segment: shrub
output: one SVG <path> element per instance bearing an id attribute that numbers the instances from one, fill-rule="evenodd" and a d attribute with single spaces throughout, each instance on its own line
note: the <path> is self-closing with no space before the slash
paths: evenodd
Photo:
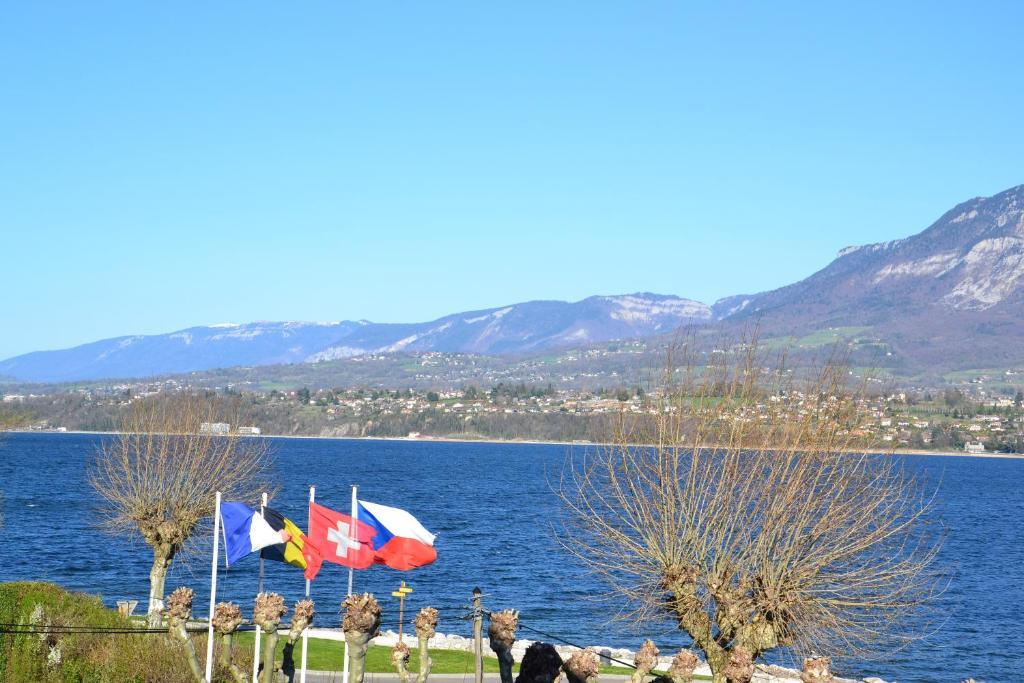
<path id="1" fill-rule="evenodd" d="M 181 644 L 172 641 L 164 634 L 67 633 L 33 634 L 0 634 L 0 680 L 10 683 L 191 683 L 192 678 Z M 53 584 L 34 582 L 0 583 L 0 624 L 67 626 L 128 627 L 134 624 L 104 606 L 99 597 L 80 593 L 71 593 Z M 238 652 L 237 664 L 251 666 L 251 653 Z M 205 633 L 195 638 L 198 651 L 205 651 Z M 228 672 L 217 670 L 215 680 L 231 681 Z"/>

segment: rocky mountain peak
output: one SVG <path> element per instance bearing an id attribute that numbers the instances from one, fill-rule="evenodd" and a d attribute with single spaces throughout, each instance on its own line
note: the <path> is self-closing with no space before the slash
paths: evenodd
<path id="1" fill-rule="evenodd" d="M 1000 306 L 1018 306 L 1024 302 L 1024 184 L 990 197 L 978 197 L 956 205 L 921 233 L 906 238 L 843 248 L 831 264 L 804 280 L 775 291 L 728 301 L 729 307 L 715 306 L 725 317 L 773 314 L 786 318 L 838 321 L 878 321 L 891 316 L 909 317 L 927 309 L 933 309 L 931 315 L 942 315 L 942 311 L 981 311 Z"/>
<path id="2" fill-rule="evenodd" d="M 984 310 L 1014 298 L 1021 299 L 1024 287 L 1024 186 L 1019 186 L 987 198 L 976 198 L 955 207 L 919 235 L 903 240 L 890 258 L 872 273 L 872 285 L 880 285 L 887 281 L 898 282 L 903 286 L 924 285 L 938 296 L 931 303 L 956 309 Z"/>

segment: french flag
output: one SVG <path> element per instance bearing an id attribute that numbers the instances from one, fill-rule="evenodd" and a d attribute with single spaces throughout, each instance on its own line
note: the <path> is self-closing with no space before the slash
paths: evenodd
<path id="1" fill-rule="evenodd" d="M 437 559 L 437 553 L 433 546 L 435 535 L 426 530 L 414 516 L 405 510 L 360 500 L 358 504 L 358 521 L 372 527 L 375 533 L 370 541 L 375 554 L 374 562 L 397 570 L 406 571 L 432 563 Z"/>
<path id="2" fill-rule="evenodd" d="M 242 502 L 225 501 L 220 504 L 220 512 L 225 545 L 226 563 L 230 567 L 247 555 L 267 547 L 289 541 L 291 536 L 286 532 L 274 530 L 260 514 Z"/>

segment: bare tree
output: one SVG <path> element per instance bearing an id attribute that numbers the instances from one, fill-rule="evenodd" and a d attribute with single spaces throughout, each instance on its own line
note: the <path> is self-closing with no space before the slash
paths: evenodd
<path id="1" fill-rule="evenodd" d="M 216 605 L 213 617 L 213 623 L 216 633 L 221 636 L 220 663 L 222 669 L 226 670 L 236 683 L 246 683 L 250 679 L 243 670 L 233 660 L 233 636 L 244 620 L 239 605 L 229 602 L 221 602 Z M 253 654 L 258 657 L 258 652 Z"/>
<path id="2" fill-rule="evenodd" d="M 168 619 L 168 631 L 170 636 L 182 644 L 194 680 L 198 683 L 203 683 L 205 677 L 197 656 L 194 644 L 187 631 L 187 625 L 192 615 L 192 605 L 194 598 L 194 591 L 186 587 L 180 587 L 171 593 L 167 603 L 166 612 Z"/>
<path id="3" fill-rule="evenodd" d="M 491 613 L 489 622 L 488 633 L 490 646 L 497 656 L 499 664 L 500 680 L 504 683 L 513 683 L 512 671 L 514 662 L 512 653 L 519 617 L 517 610 L 504 610 Z"/>
<path id="4" fill-rule="evenodd" d="M 366 657 L 370 641 L 378 634 L 381 617 L 381 608 L 373 595 L 365 593 L 349 595 L 342 603 L 343 619 L 342 627 L 348 648 L 350 679 L 353 683 L 363 683 L 365 671 Z"/>
<path id="5" fill-rule="evenodd" d="M 159 625 L 163 603 L 165 578 L 172 561 L 203 521 L 214 514 L 214 494 L 219 489 L 226 500 L 257 500 L 269 463 L 265 441 L 231 434 L 218 435 L 202 429 L 202 423 L 215 423 L 231 415 L 231 405 L 210 396 L 186 394 L 135 400 L 123 417 L 119 434 L 101 444 L 89 475 L 90 483 L 101 499 L 105 528 L 116 534 L 140 534 L 153 551 L 148 612 L 151 625 Z"/>
<path id="6" fill-rule="evenodd" d="M 281 619 L 287 611 L 283 596 L 276 593 L 261 593 L 256 596 L 255 603 L 253 621 L 267 634 L 264 642 L 262 683 L 271 683 L 277 680 L 275 659 L 277 642 L 279 637 L 278 630 Z"/>
<path id="7" fill-rule="evenodd" d="M 767 651 L 786 646 L 796 652 L 865 657 L 900 644 L 920 633 L 906 624 L 939 588 L 929 572 L 940 538 L 923 518 L 929 504 L 921 486 L 890 457 L 857 453 L 864 446 L 866 411 L 858 389 L 847 387 L 848 371 L 834 361 L 796 381 L 782 359 L 767 363 L 754 343 L 745 341 L 706 356 L 699 367 L 683 345 L 670 351 L 667 371 L 651 413 L 636 419 L 621 418 L 611 445 L 568 463 L 559 486 L 564 511 L 562 545 L 609 584 L 608 596 L 623 606 L 620 616 L 638 622 L 670 616 L 704 654 L 716 682 L 747 683 L 755 660 Z M 675 364 L 681 348 L 685 363 Z"/>
<path id="8" fill-rule="evenodd" d="M 422 608 L 414 619 L 414 626 L 418 642 L 419 664 L 416 683 L 427 683 L 432 665 L 432 660 L 429 655 L 429 640 L 435 636 L 439 618 L 438 610 L 428 606 Z"/>

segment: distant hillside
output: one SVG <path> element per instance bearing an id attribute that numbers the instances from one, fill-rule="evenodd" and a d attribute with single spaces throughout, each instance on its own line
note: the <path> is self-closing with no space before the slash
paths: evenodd
<path id="1" fill-rule="evenodd" d="M 643 338 L 668 332 L 692 322 L 706 322 L 712 317 L 709 306 L 678 297 L 641 293 L 621 296 L 593 296 L 578 302 L 534 301 L 497 308 L 454 314 L 427 323 L 381 324 L 364 321 L 327 323 L 265 322 L 197 327 L 162 335 L 130 336 L 100 341 L 65 350 L 34 352 L 0 362 L 0 373 L 23 381 L 52 382 L 174 374 L 236 366 L 259 366 L 334 360 L 367 354 L 424 351 L 465 352 L 484 354 L 520 353 L 561 347 L 578 346 L 620 338 Z"/>
<path id="2" fill-rule="evenodd" d="M 759 321 L 765 334 L 801 335 L 828 328 L 853 328 L 860 335 L 883 341 L 911 368 L 935 367 L 952 369 L 1010 366 L 1024 363 L 1024 186 L 1019 186 L 987 198 L 976 198 L 955 206 L 924 231 L 906 239 L 843 249 L 831 264 L 806 279 L 776 290 L 749 296 L 734 296 L 714 304 L 714 314 L 731 322 Z"/>
<path id="3" fill-rule="evenodd" d="M 51 382 L 175 374 L 223 368 L 315 363 L 380 354 L 439 352 L 485 355 L 532 354 L 557 348 L 584 348 L 612 340 L 664 337 L 682 326 L 715 322 L 729 333 L 756 323 L 770 346 L 812 349 L 835 343 L 847 343 L 854 353 L 854 362 L 887 369 L 895 374 L 939 376 L 953 370 L 1024 367 L 1024 185 L 987 198 L 975 198 L 953 208 L 923 232 L 901 240 L 843 249 L 832 263 L 804 280 L 770 292 L 728 297 L 710 306 L 684 298 L 646 293 L 616 296 L 593 296 L 577 302 L 535 301 L 451 315 L 424 323 L 382 324 L 365 321 L 326 323 L 270 322 L 193 328 L 163 335 L 118 337 L 60 351 L 34 352 L 0 362 L 0 375 L 22 381 Z"/>

